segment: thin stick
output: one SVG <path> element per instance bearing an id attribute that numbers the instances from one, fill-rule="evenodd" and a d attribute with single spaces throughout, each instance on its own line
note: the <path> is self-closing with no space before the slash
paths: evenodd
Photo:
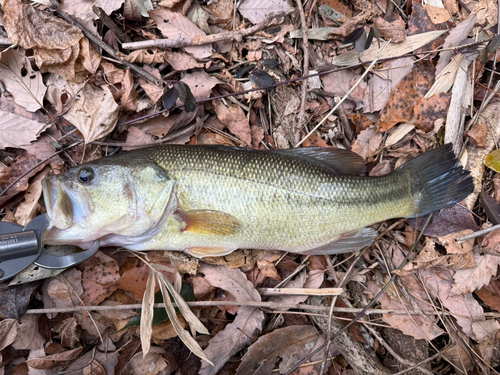
<path id="1" fill-rule="evenodd" d="M 177 48 L 189 46 L 198 46 L 223 41 L 231 41 L 233 40 L 239 42 L 246 36 L 262 30 L 270 26 L 283 23 L 284 17 L 293 12 L 293 8 L 287 12 L 280 12 L 276 14 L 272 13 L 262 22 L 249 28 L 205 36 L 197 36 L 192 38 L 164 39 L 149 40 L 145 41 L 126 43 L 122 44 L 122 48 L 132 50 L 150 48 L 159 48 L 163 49 L 170 48 Z"/>
<path id="2" fill-rule="evenodd" d="M 460 244 L 461 243 L 470 239 L 476 238 L 496 230 L 500 228 L 500 224 L 499 224 L 489 228 L 472 233 L 461 237 L 456 238 L 456 242 Z"/>
<path id="3" fill-rule="evenodd" d="M 372 69 L 381 56 L 388 46 L 392 40 L 389 40 L 381 50 L 377 56 L 365 71 L 359 78 L 355 84 L 351 88 L 344 96 L 335 107 L 330 110 L 327 115 L 325 115 L 323 119 L 298 143 L 294 146 L 296 147 L 300 146 L 303 142 L 311 136 L 319 127 L 325 123 L 329 116 L 333 114 L 337 109 L 349 96 L 354 90 L 361 82 L 364 78 Z"/>
<path id="4" fill-rule="evenodd" d="M 304 56 L 303 65 L 303 70 L 302 75 L 308 75 L 309 71 L 308 67 L 309 63 L 308 38 L 308 33 L 306 20 L 302 3 L 302 0 L 296 0 L 297 5 L 299 12 L 303 37 L 302 43 L 302 47 Z M 303 80 L 302 83 L 301 102 L 298 119 L 299 117 L 299 129 L 302 129 L 306 124 L 306 119 L 305 110 L 307 95 L 307 88 L 308 80 Z"/>

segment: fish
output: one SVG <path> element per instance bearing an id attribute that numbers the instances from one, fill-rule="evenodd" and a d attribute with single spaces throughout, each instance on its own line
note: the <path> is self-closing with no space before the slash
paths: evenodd
<path id="1" fill-rule="evenodd" d="M 183 251 L 196 257 L 223 256 L 237 249 L 255 249 L 276 250 L 308 254 L 336 254 L 356 251 L 373 243 L 378 234 L 370 225 L 390 219 L 421 217 L 464 200 L 474 189 L 471 175 L 458 164 L 450 143 L 425 153 L 405 163 L 385 176 L 369 177 L 364 175 L 365 165 L 362 157 L 350 151 L 333 148 L 317 147 L 262 151 L 224 146 L 208 146 L 164 145 L 124 152 L 79 165 L 62 173 L 45 178 L 42 183 L 45 204 L 50 224 L 41 237 L 44 244 L 90 247 L 95 240 L 103 246 L 117 246 L 132 250 L 160 250 Z"/>

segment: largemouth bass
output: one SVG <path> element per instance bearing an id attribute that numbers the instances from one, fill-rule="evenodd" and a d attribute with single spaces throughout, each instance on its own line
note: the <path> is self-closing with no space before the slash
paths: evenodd
<path id="1" fill-rule="evenodd" d="M 225 255 L 236 249 L 252 248 L 318 254 L 329 254 L 355 251 L 372 243 L 378 233 L 368 226 L 391 218 L 423 216 L 461 201 L 473 191 L 472 179 L 467 171 L 455 164 L 456 160 L 450 145 L 430 151 L 406 163 L 388 175 L 377 177 L 361 177 L 364 166 L 362 158 L 352 152 L 331 148 L 304 148 L 274 151 L 259 151 L 219 146 L 192 146 L 166 145 L 126 152 L 81 165 L 43 181 L 44 199 L 51 224 L 44 233 L 43 242 L 47 244 L 72 244 L 83 247 L 90 246 L 94 240 L 100 240 L 101 246 L 112 245 L 134 250 L 182 250 L 198 257 Z"/>

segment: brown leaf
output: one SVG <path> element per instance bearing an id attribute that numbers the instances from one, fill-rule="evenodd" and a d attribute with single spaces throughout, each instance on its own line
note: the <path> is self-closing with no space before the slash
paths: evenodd
<path id="1" fill-rule="evenodd" d="M 459 232 L 463 230 L 468 229 L 475 231 L 479 230 L 479 228 L 475 222 L 472 213 L 466 208 L 459 205 L 454 205 L 454 206 L 446 208 L 434 214 L 431 222 L 427 227 L 424 233 L 424 235 L 431 237 L 445 236 L 447 234 Z M 417 228 L 422 228 L 427 218 L 419 218 Z M 408 219 L 408 223 L 415 228 L 416 219 Z"/>
<path id="2" fill-rule="evenodd" d="M 262 274 L 266 277 L 279 281 L 281 281 L 281 277 L 278 273 L 273 263 L 265 260 L 262 260 L 258 259 L 257 262 L 258 267 Z"/>
<path id="3" fill-rule="evenodd" d="M 491 255 L 489 254 L 481 255 L 477 252 L 474 252 L 474 260 L 477 266 L 472 269 L 464 270 L 457 270 L 453 277 L 454 283 L 450 292 L 450 295 L 460 295 L 472 292 L 488 284 L 493 276 L 497 274 L 498 267 L 500 264 L 500 256 Z"/>
<path id="4" fill-rule="evenodd" d="M 195 72 L 187 74 L 180 80 L 189 86 L 192 93 L 197 101 L 207 99 L 211 96 L 212 88 L 216 85 L 221 83 L 216 77 L 210 76 L 204 71 L 195 71 Z"/>
<path id="5" fill-rule="evenodd" d="M 138 94 L 134 87 L 134 80 L 130 68 L 126 68 L 122 83 L 122 89 L 121 104 L 122 108 L 126 111 L 135 111 L 137 107 L 137 100 Z"/>
<path id="6" fill-rule="evenodd" d="M 25 193 L 24 199 L 18 206 L 15 215 L 17 224 L 25 226 L 40 213 L 40 207 L 39 200 L 42 194 L 42 187 L 41 183 L 44 178 L 49 174 L 49 167 L 40 172 L 36 177 L 31 183 Z"/>
<path id="7" fill-rule="evenodd" d="M 492 280 L 489 284 L 480 289 L 475 291 L 475 294 L 488 306 L 493 310 L 500 311 L 500 280 Z"/>
<path id="8" fill-rule="evenodd" d="M 358 154 L 364 158 L 366 162 L 370 162 L 374 160 L 375 155 L 378 154 L 383 139 L 383 135 L 377 131 L 375 127 L 371 127 L 361 131 L 355 140 L 352 146 L 352 151 Z"/>
<path id="9" fill-rule="evenodd" d="M 376 17 L 373 19 L 374 27 L 378 30 L 381 37 L 387 39 L 392 39 L 392 43 L 397 43 L 402 42 L 406 39 L 406 35 L 405 24 L 399 15 L 396 15 L 396 19 L 390 22 L 386 21 L 381 17 Z"/>
<path id="10" fill-rule="evenodd" d="M 4 25 L 12 41 L 26 49 L 33 49 L 35 60 L 41 72 L 50 72 L 55 73 L 71 81 L 77 81 L 77 66 L 76 62 L 80 52 L 80 48 L 79 44 L 83 36 L 82 32 L 76 27 L 56 17 L 50 13 L 35 9 L 33 6 L 24 4 L 17 0 L 8 0 L 3 4 L 4 18 Z"/>
<path id="11" fill-rule="evenodd" d="M 196 276 L 192 279 L 193 289 L 196 299 L 198 300 L 204 297 L 216 289 L 216 288 L 209 283 L 205 278 Z"/>
<path id="12" fill-rule="evenodd" d="M 156 325 L 152 327 L 152 338 L 156 344 L 160 345 L 163 340 L 167 340 L 174 337 L 178 336 L 170 320 L 168 320 Z M 177 316 L 183 328 L 186 328 L 187 324 L 183 316 L 179 313 Z"/>
<path id="13" fill-rule="evenodd" d="M 315 134 L 313 132 L 303 143 L 303 147 L 330 147 L 324 140 L 320 138 Z"/>
<path id="14" fill-rule="evenodd" d="M 318 339 L 319 334 L 313 326 L 303 325 L 295 325 L 288 327 L 277 329 L 268 334 L 261 336 L 254 344 L 250 346 L 247 352 L 243 357 L 235 375 L 250 375 L 258 372 L 263 374 L 267 373 L 271 373 L 277 361 L 281 358 L 282 360 L 279 366 L 281 374 L 288 371 L 302 359 L 306 357 L 313 347 Z"/>
<path id="15" fill-rule="evenodd" d="M 205 65 L 199 62 L 188 53 L 180 52 L 166 52 L 164 59 L 171 65 L 173 69 L 183 71 L 189 70 L 190 69 L 201 68 Z"/>
<path id="16" fill-rule="evenodd" d="M 19 327 L 18 334 L 14 343 L 12 344 L 14 348 L 19 350 L 26 349 L 34 350 L 42 347 L 45 342 L 45 340 L 41 335 L 39 331 L 40 327 L 38 323 L 39 315 L 30 315 L 26 314 L 21 317 L 21 323 Z"/>
<path id="17" fill-rule="evenodd" d="M 18 333 L 19 325 L 16 319 L 5 319 L 0 322 L 0 350 L 2 350 L 14 342 Z"/>
<path id="18" fill-rule="evenodd" d="M 488 128 L 487 124 L 482 122 L 478 122 L 472 129 L 467 132 L 466 133 L 477 146 L 478 147 L 485 147 L 487 138 Z"/>
<path id="19" fill-rule="evenodd" d="M 448 21 L 451 17 L 447 9 L 441 8 L 436 7 L 429 4 L 424 4 L 423 7 L 426 10 L 429 17 L 434 24 L 440 24 Z"/>
<path id="20" fill-rule="evenodd" d="M 451 93 L 438 93 L 429 98 L 422 98 L 418 104 L 414 107 L 415 119 L 415 126 L 423 131 L 428 132 L 434 129 L 434 122 L 441 118 L 446 118 L 451 98 Z"/>
<path id="21" fill-rule="evenodd" d="M 156 24 L 162 35 L 170 39 L 175 39 L 179 37 L 189 40 L 198 36 L 206 37 L 206 34 L 201 30 L 186 17 L 180 13 L 171 11 L 164 8 L 159 7 L 149 12 L 150 17 Z M 196 58 L 201 59 L 206 58 L 211 56 L 212 50 L 210 45 L 204 45 L 202 46 L 191 46 L 182 48 L 187 52 L 191 54 Z"/>
<path id="22" fill-rule="evenodd" d="M 390 325 L 394 328 L 401 330 L 405 334 L 413 337 L 416 339 L 424 339 L 431 340 L 443 334 L 444 332 L 437 324 L 437 320 L 435 316 L 422 314 L 421 316 L 415 314 L 410 316 L 404 315 L 392 314 L 383 314 L 382 320 Z M 379 297 L 378 301 L 383 309 L 394 309 L 398 310 L 410 308 L 409 304 L 405 305 L 396 293 L 391 293 L 385 292 Z M 368 295 L 372 297 L 379 293 L 381 289 L 371 280 L 368 284 Z M 416 299 L 419 306 L 425 311 L 432 311 L 432 307 L 429 305 Z"/>
<path id="23" fill-rule="evenodd" d="M 453 271 L 442 268 L 431 268 L 433 269 L 421 270 L 420 274 L 425 286 L 433 298 L 439 297 L 443 306 L 448 309 L 455 318 L 458 324 L 467 336 L 475 339 L 475 335 L 472 330 L 472 324 L 476 321 L 480 321 L 485 319 L 483 309 L 474 297 L 469 293 L 452 296 L 450 294 L 453 281 L 452 275 Z"/>
<path id="24" fill-rule="evenodd" d="M 356 132 L 358 133 L 372 126 L 373 126 L 373 122 L 364 115 L 360 113 L 356 113 L 356 114 L 349 116 L 349 117 L 356 127 Z"/>
<path id="25" fill-rule="evenodd" d="M 132 126 L 128 128 L 127 138 L 126 139 L 126 143 L 140 143 L 147 144 L 153 141 L 153 137 L 151 134 L 148 134 L 143 131 L 143 127 L 139 128 L 135 126 Z M 123 147 L 124 150 L 130 150 L 135 149 L 138 147 L 131 146 L 129 147 Z"/>
<path id="26" fill-rule="evenodd" d="M 72 362 L 80 356 L 84 349 L 83 346 L 75 349 L 56 354 L 50 355 L 40 358 L 32 359 L 28 359 L 26 362 L 29 366 L 36 369 L 45 370 L 49 370 L 54 368 L 58 366 L 65 366 Z"/>
<path id="27" fill-rule="evenodd" d="M 143 297 L 146 287 L 148 277 L 150 272 L 150 267 L 145 264 L 140 267 L 134 267 L 124 272 L 118 281 L 117 286 L 119 288 L 130 292 L 134 295 L 135 299 L 141 301 Z M 159 290 L 158 286 L 155 291 Z"/>
<path id="28" fill-rule="evenodd" d="M 19 285 L 11 286 L 4 285 L 4 287 L 0 289 L 0 313 L 7 318 L 12 318 L 18 320 L 24 315 L 27 310 L 32 295 L 41 283 L 38 280 L 33 282 Z"/>
<path id="29" fill-rule="evenodd" d="M 389 61 L 381 64 L 378 74 L 373 74 L 369 81 L 366 94 L 363 100 L 364 108 L 363 113 L 371 113 L 382 110 L 389 100 L 391 92 L 412 69 L 415 62 L 412 57 L 404 57 Z M 358 132 L 365 129 L 366 128 L 360 128 Z"/>
<path id="30" fill-rule="evenodd" d="M 391 128 L 398 123 L 406 121 L 410 119 L 413 113 L 414 108 L 420 101 L 434 82 L 434 67 L 430 62 L 420 61 L 414 65 L 412 71 L 407 75 L 403 79 L 392 91 L 388 103 L 382 111 L 380 117 L 378 128 L 379 131 L 385 131 Z"/>
<path id="31" fill-rule="evenodd" d="M 171 366 L 167 364 L 164 354 L 165 350 L 161 348 L 157 347 L 152 347 L 150 353 L 143 357 L 143 353 L 138 353 L 133 356 L 122 373 L 133 374 L 140 374 L 155 375 L 164 373 L 163 370 L 169 368 L 171 372 L 165 371 L 165 373 L 170 374 L 172 371 Z"/>
<path id="32" fill-rule="evenodd" d="M 84 270 L 82 275 L 84 292 L 82 296 L 82 300 L 85 305 L 97 305 L 112 294 L 118 288 L 116 284 L 120 277 L 118 264 L 114 259 L 98 251 L 94 256 L 84 263 Z"/>
<path id="33" fill-rule="evenodd" d="M 202 367 L 199 373 L 201 375 L 216 374 L 219 369 L 236 353 L 252 342 L 252 338 L 257 337 L 261 330 L 264 317 L 263 313 L 257 309 L 249 307 L 241 306 L 234 321 L 226 326 L 223 330 L 217 333 L 209 342 L 209 346 L 205 349 L 205 353 L 214 364 L 214 367 L 207 362 L 202 361 Z M 237 269 L 230 269 L 219 266 L 211 266 L 204 263 L 199 270 L 211 285 L 224 289 L 233 295 L 237 301 L 260 301 L 261 297 L 250 281 L 248 281 L 244 273 Z"/>
<path id="34" fill-rule="evenodd" d="M 46 279 L 42 288 L 42 300 L 45 308 L 62 308 L 80 305 L 80 300 L 77 298 L 83 293 L 82 282 L 82 273 L 75 268 L 71 268 L 63 273 L 63 274 L 51 279 Z M 48 314 L 49 318 L 53 318 L 56 314 Z"/>
<path id="35" fill-rule="evenodd" d="M 242 108 L 236 105 L 232 104 L 225 105 L 222 101 L 216 101 L 214 104 L 214 108 L 217 115 L 220 121 L 225 124 L 231 133 L 235 135 L 247 145 L 250 146 L 252 143 L 250 126 L 247 118 L 244 113 Z"/>
<path id="36" fill-rule="evenodd" d="M 42 107 L 43 99 L 47 89 L 43 82 L 40 71 L 34 71 L 28 58 L 25 56 L 23 51 L 19 51 L 9 49 L 0 53 L 0 73 L 5 88 L 12 96 L 15 102 L 30 112 L 34 112 Z M 31 118 L 24 116 L 24 121 L 29 121 L 36 122 L 36 118 Z M 20 119 L 23 117 L 17 116 L 15 117 Z"/>
<path id="37" fill-rule="evenodd" d="M 408 22 L 408 27 L 407 36 L 418 35 L 427 32 L 446 29 L 448 28 L 446 24 L 440 25 L 435 25 L 430 18 L 427 12 L 422 5 L 416 2 L 411 3 L 412 8 L 412 12 L 410 20 Z M 416 52 L 420 51 L 433 50 L 437 48 L 442 45 L 444 40 L 444 36 L 440 36 L 431 42 L 417 50 Z"/>
<path id="38" fill-rule="evenodd" d="M 68 348 L 73 349 L 79 345 L 80 339 L 81 330 L 75 318 L 71 317 L 66 319 L 54 327 L 53 331 L 59 334 L 59 338 L 61 339 L 61 345 Z"/>

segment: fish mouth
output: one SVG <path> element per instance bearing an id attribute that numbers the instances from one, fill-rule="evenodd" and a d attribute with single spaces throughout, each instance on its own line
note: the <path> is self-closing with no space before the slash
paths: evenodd
<path id="1" fill-rule="evenodd" d="M 73 205 L 69 196 L 66 190 L 58 180 L 56 176 L 52 176 L 42 180 L 42 187 L 47 214 L 53 225 L 59 229 L 67 229 L 73 224 Z"/>

